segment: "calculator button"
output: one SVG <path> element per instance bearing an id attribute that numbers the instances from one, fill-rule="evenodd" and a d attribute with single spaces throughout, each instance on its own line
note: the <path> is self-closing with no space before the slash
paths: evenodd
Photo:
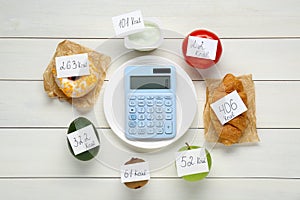
<path id="1" fill-rule="evenodd" d="M 145 127 L 145 122 L 143 121 L 139 121 L 138 123 L 138 127 Z"/>
<path id="2" fill-rule="evenodd" d="M 139 96 L 138 95 L 138 100 L 144 100 L 145 98 L 145 96 L 141 96 L 143 95 Z"/>
<path id="3" fill-rule="evenodd" d="M 147 100 L 153 100 L 154 98 L 154 96 L 147 96 Z"/>
<path id="4" fill-rule="evenodd" d="M 163 128 L 157 128 L 156 131 L 157 134 L 163 134 Z"/>
<path id="5" fill-rule="evenodd" d="M 163 98 L 171 100 L 172 98 L 172 96 L 166 96 Z"/>
<path id="6" fill-rule="evenodd" d="M 138 120 L 145 120 L 145 115 L 143 114 L 139 114 L 138 116 Z"/>
<path id="7" fill-rule="evenodd" d="M 171 106 L 172 105 L 172 101 L 170 100 L 166 100 L 165 103 L 166 106 Z"/>
<path id="8" fill-rule="evenodd" d="M 156 103 L 157 106 L 162 106 L 163 105 L 163 101 L 161 100 L 157 100 Z"/>
<path id="9" fill-rule="evenodd" d="M 157 120 L 162 120 L 163 119 L 163 115 L 161 114 L 157 114 L 156 117 Z"/>
<path id="10" fill-rule="evenodd" d="M 167 134 L 171 134 L 172 132 L 172 121 L 168 120 L 165 121 L 165 127 L 164 125 L 165 129 L 165 133 Z"/>
<path id="11" fill-rule="evenodd" d="M 137 109 L 138 113 L 145 113 L 145 108 L 143 107 L 138 107 Z"/>
<path id="12" fill-rule="evenodd" d="M 136 108 L 134 107 L 130 107 L 129 110 L 130 113 L 135 113 L 136 112 Z"/>
<path id="13" fill-rule="evenodd" d="M 154 129 L 152 128 L 148 128 L 147 131 L 148 134 L 154 134 Z"/>
<path id="14" fill-rule="evenodd" d="M 147 116 L 147 120 L 153 120 L 154 119 L 154 115 L 152 114 L 148 114 Z"/>
<path id="15" fill-rule="evenodd" d="M 136 106 L 136 104 L 135 100 L 130 100 L 129 102 L 129 106 Z"/>
<path id="16" fill-rule="evenodd" d="M 136 96 L 132 95 L 128 97 L 130 98 L 128 99 L 132 100 L 136 100 Z"/>
<path id="17" fill-rule="evenodd" d="M 162 107 L 156 107 L 156 112 L 158 113 L 162 113 L 163 110 Z"/>
<path id="18" fill-rule="evenodd" d="M 137 132 L 139 132 L 137 133 L 141 135 L 146 133 L 146 129 L 144 128 L 140 129 L 139 128 Z"/>
<path id="19" fill-rule="evenodd" d="M 147 106 L 153 106 L 154 104 L 153 100 L 147 100 L 146 102 Z"/>
<path id="20" fill-rule="evenodd" d="M 129 120 L 136 120 L 137 118 L 138 117 L 134 114 L 130 114 L 129 116 Z"/>
<path id="21" fill-rule="evenodd" d="M 166 107 L 165 110 L 166 113 L 171 113 L 172 111 L 172 107 Z"/>
<path id="22" fill-rule="evenodd" d="M 163 127 L 163 121 L 157 121 L 156 124 L 157 127 Z"/>
<path id="23" fill-rule="evenodd" d="M 130 134 L 136 134 L 136 129 L 134 128 L 130 128 L 129 131 Z"/>
<path id="24" fill-rule="evenodd" d="M 160 100 L 162 100 L 164 98 L 160 96 L 155 96 L 155 99 Z"/>
<path id="25" fill-rule="evenodd" d="M 152 107 L 148 107 L 147 110 L 148 113 L 153 113 L 154 112 L 154 108 Z"/>
<path id="26" fill-rule="evenodd" d="M 147 121 L 147 127 L 153 127 L 154 126 L 154 122 L 152 121 Z"/>
<path id="27" fill-rule="evenodd" d="M 128 125 L 130 128 L 135 128 L 137 123 L 135 122 L 137 121 L 130 121 L 129 120 Z"/>
<path id="28" fill-rule="evenodd" d="M 166 114 L 165 117 L 166 120 L 171 120 L 172 118 L 172 114 Z"/>
<path id="29" fill-rule="evenodd" d="M 138 100 L 138 106 L 145 106 L 145 101 L 143 100 Z"/>

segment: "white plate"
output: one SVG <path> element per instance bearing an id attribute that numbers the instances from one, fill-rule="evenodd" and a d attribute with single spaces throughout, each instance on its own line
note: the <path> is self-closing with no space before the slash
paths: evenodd
<path id="1" fill-rule="evenodd" d="M 132 59 L 126 62 L 119 67 L 114 73 L 111 77 L 105 89 L 104 94 L 104 111 L 107 121 L 111 128 L 119 138 L 128 144 L 138 148 L 147 149 L 154 149 L 164 147 L 174 142 L 184 135 L 190 126 L 194 119 L 197 109 L 197 98 L 195 89 L 193 84 L 190 78 L 182 68 L 175 63 L 165 58 L 157 56 L 141 56 Z M 177 84 L 176 91 L 177 96 L 176 100 L 177 120 L 177 132 L 175 138 L 169 140 L 157 141 L 134 141 L 128 140 L 125 136 L 125 107 L 124 100 L 125 102 L 124 91 L 124 70 L 126 66 L 131 65 L 159 65 L 157 64 L 165 65 L 172 65 L 176 67 L 177 78 L 176 80 Z"/>

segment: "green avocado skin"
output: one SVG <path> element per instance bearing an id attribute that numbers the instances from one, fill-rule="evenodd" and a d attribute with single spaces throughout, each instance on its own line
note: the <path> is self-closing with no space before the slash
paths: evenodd
<path id="1" fill-rule="evenodd" d="M 198 181 L 205 178 L 209 173 L 210 172 L 206 172 L 204 173 L 200 173 L 196 174 L 188 175 L 182 177 L 184 180 L 194 182 L 194 181 Z M 210 153 L 206 150 L 206 154 L 208 163 L 209 170 L 211 169 L 212 161 Z M 183 147 L 178 150 L 180 151 L 184 151 L 189 150 L 187 145 Z M 197 149 L 202 147 L 199 146 L 188 146 L 190 147 L 190 151 L 192 149 Z"/>
<path id="2" fill-rule="evenodd" d="M 69 134 L 80 129 L 92 124 L 93 127 L 96 134 L 97 138 L 100 144 L 100 141 L 98 133 L 95 127 L 92 123 L 92 122 L 87 119 L 83 117 L 79 117 L 70 123 L 67 134 Z M 100 146 L 98 146 L 90 150 L 77 155 L 75 155 L 70 144 L 68 140 L 67 139 L 68 145 L 68 147 L 73 156 L 78 159 L 82 161 L 86 161 L 90 160 L 95 157 L 98 153 L 100 148 Z"/>

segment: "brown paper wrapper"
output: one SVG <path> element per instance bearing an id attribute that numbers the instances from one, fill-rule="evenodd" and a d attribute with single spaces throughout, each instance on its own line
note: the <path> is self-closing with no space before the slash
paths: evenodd
<path id="1" fill-rule="evenodd" d="M 256 115 L 255 94 L 255 90 L 254 83 L 252 79 L 252 75 L 244 75 L 237 77 L 242 83 L 247 96 L 247 107 L 248 109 L 246 113 L 247 117 L 247 127 L 245 130 L 238 143 L 255 142 L 259 142 L 259 138 L 257 133 L 256 124 Z M 215 119 L 215 115 L 213 111 L 210 107 L 210 104 L 213 103 L 213 94 L 220 84 L 222 80 L 212 79 L 207 79 L 206 82 L 207 87 L 206 94 L 206 102 L 203 115 L 204 121 L 204 131 L 205 139 L 209 142 L 218 142 L 218 133 L 212 123 L 212 120 Z"/>
<path id="2" fill-rule="evenodd" d="M 86 109 L 90 109 L 95 103 L 98 97 L 106 75 L 106 71 L 110 63 L 111 59 L 109 56 L 103 54 L 81 45 L 68 40 L 65 40 L 59 43 L 53 56 L 43 75 L 44 85 L 44 89 L 48 96 L 52 98 L 57 98 L 60 100 L 68 102 L 77 108 L 82 110 Z M 80 54 L 83 53 L 88 53 L 88 57 L 90 62 L 95 66 L 99 73 L 99 77 L 96 85 L 89 93 L 82 97 L 76 98 L 71 98 L 66 96 L 60 89 L 57 85 L 53 74 L 52 69 L 56 67 L 55 64 L 55 57 L 72 55 L 76 54 Z"/>

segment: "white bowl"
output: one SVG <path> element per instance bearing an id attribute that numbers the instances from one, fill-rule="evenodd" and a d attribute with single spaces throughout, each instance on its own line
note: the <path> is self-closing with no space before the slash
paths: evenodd
<path id="1" fill-rule="evenodd" d="M 156 19 L 152 18 L 147 18 L 145 19 L 144 20 L 145 30 L 142 31 L 137 33 L 131 34 L 125 37 L 124 44 L 126 48 L 141 51 L 149 51 L 153 50 L 157 48 L 162 44 L 163 40 L 163 34 L 161 29 L 160 28 L 159 23 Z"/>

